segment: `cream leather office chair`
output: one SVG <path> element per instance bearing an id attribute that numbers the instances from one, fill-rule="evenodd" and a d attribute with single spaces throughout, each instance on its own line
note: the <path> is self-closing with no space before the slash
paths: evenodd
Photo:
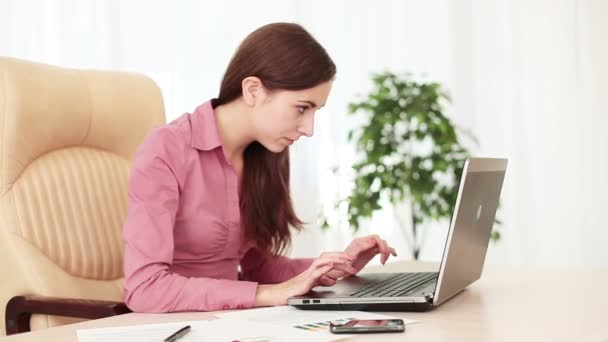
<path id="1" fill-rule="evenodd" d="M 88 319 L 129 312 L 121 301 L 123 273 L 123 254 L 122 227 L 127 205 L 127 184 L 131 158 L 148 131 L 165 122 L 161 92 L 152 80 L 137 74 L 118 72 L 68 69 L 14 59 L 0 57 L 0 275 L 0 302 L 3 334 L 64 324 L 78 320 L 64 316 L 74 316 Z M 57 298 L 88 299 L 89 301 L 62 300 Z"/>

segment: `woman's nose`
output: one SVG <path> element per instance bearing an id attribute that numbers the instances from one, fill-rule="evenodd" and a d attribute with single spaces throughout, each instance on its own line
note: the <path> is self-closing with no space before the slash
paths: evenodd
<path id="1" fill-rule="evenodd" d="M 312 137 L 314 133 L 314 113 L 311 113 L 311 114 L 304 117 L 300 124 L 298 128 L 298 132 L 308 137 Z"/>

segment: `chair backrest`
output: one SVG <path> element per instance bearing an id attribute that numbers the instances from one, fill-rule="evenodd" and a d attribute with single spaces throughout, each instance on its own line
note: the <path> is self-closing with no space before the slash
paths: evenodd
<path id="1" fill-rule="evenodd" d="M 151 79 L 134 73 L 69 69 L 9 58 L 0 58 L 0 272 L 3 276 L 0 282 L 0 316 L 4 335 L 4 309 L 10 297 L 29 294 L 62 297 L 115 300 L 120 302 L 122 293 L 123 261 L 122 226 L 127 206 L 127 186 L 131 157 L 149 130 L 165 122 L 161 91 Z M 47 316 L 32 318 L 31 329 L 61 324 L 71 320 Z"/>

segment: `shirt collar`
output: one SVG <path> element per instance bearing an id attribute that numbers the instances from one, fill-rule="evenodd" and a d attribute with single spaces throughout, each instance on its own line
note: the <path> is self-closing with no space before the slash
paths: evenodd
<path id="1" fill-rule="evenodd" d="M 196 108 L 192 115 L 190 120 L 191 124 L 191 146 L 199 150 L 208 151 L 222 145 L 220 139 L 216 120 L 211 101 L 207 101 Z"/>

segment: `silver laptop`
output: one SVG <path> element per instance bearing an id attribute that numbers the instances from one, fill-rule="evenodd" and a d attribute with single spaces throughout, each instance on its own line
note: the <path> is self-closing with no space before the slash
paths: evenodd
<path id="1" fill-rule="evenodd" d="M 317 286 L 305 295 L 288 299 L 288 304 L 301 309 L 318 310 L 406 311 L 425 311 L 446 301 L 480 278 L 493 225 L 507 166 L 507 159 L 475 158 L 468 158 L 465 163 L 454 210 L 450 224 L 439 272 L 393 273 L 369 274 L 348 277 L 338 281 L 336 285 L 329 287 Z"/>

